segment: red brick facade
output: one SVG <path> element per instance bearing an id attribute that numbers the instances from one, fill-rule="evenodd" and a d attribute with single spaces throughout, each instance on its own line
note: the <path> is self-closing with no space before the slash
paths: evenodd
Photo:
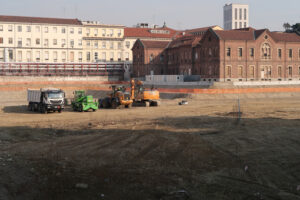
<path id="1" fill-rule="evenodd" d="M 287 33 L 271 32 L 267 29 L 257 30 L 250 28 L 238 30 L 216 30 L 210 29 L 202 36 L 191 35 L 182 37 L 175 40 L 164 46 L 155 49 L 155 55 L 164 55 L 164 62 L 153 62 L 158 65 L 153 72 L 155 75 L 160 74 L 185 74 L 200 75 L 202 80 L 217 81 L 252 81 L 257 80 L 261 81 L 272 80 L 299 80 L 300 76 L 300 36 L 294 33 Z M 144 46 L 144 63 L 139 63 L 139 67 L 134 63 L 134 67 L 139 70 L 143 68 L 143 64 L 149 64 L 146 62 L 149 57 L 149 52 L 153 51 Z M 133 74 L 136 76 L 143 76 L 144 73 L 149 74 L 146 69 L 143 74 Z"/>

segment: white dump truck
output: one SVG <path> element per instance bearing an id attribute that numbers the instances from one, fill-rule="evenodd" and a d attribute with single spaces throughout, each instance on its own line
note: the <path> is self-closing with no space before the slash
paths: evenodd
<path id="1" fill-rule="evenodd" d="M 38 111 L 42 113 L 46 113 L 50 111 L 56 112 L 55 111 L 61 112 L 64 108 L 64 101 L 65 93 L 61 89 L 51 88 L 41 88 L 40 90 L 36 89 L 29 89 L 27 90 L 28 110 L 33 111 Z"/>

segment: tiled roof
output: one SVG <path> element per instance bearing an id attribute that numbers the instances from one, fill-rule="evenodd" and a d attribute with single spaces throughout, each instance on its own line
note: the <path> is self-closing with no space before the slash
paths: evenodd
<path id="1" fill-rule="evenodd" d="M 275 38 L 273 39 L 277 41 L 290 42 L 300 42 L 300 36 L 295 33 L 288 33 L 276 32 L 272 32 L 270 33 L 272 38 Z"/>
<path id="2" fill-rule="evenodd" d="M 55 18 L 51 18 L 33 17 L 13 16 L 4 16 L 0 15 L 0 22 L 12 22 L 29 23 L 39 23 L 54 24 L 58 24 L 75 25 L 80 25 L 83 23 L 77 19 L 71 19 Z"/>
<path id="3" fill-rule="evenodd" d="M 170 39 L 174 37 L 177 31 L 170 28 L 150 28 L 134 28 L 126 27 L 128 28 L 124 28 L 124 37 L 144 38 L 168 38 Z M 169 31 L 169 33 L 167 34 L 157 33 L 153 33 L 149 32 L 152 30 L 156 30 Z"/>
<path id="4" fill-rule="evenodd" d="M 140 41 L 146 49 L 147 48 L 166 48 L 169 43 L 168 41 L 156 41 L 144 40 L 140 40 Z"/>
<path id="5" fill-rule="evenodd" d="M 185 46 L 189 46 L 193 47 L 197 45 L 202 38 L 202 36 L 194 36 L 190 35 L 187 35 L 183 36 L 174 40 L 169 44 L 168 48 L 175 48 Z"/>
<path id="6" fill-rule="evenodd" d="M 267 29 L 256 30 L 252 28 L 246 28 L 248 29 L 228 30 L 223 30 L 225 31 L 217 30 L 213 31 L 218 35 L 220 39 L 225 40 L 256 40 L 259 36 L 265 32 L 271 36 L 275 41 L 280 42 L 300 42 L 300 36 L 295 33 L 289 33 L 275 32 L 271 32 Z"/>

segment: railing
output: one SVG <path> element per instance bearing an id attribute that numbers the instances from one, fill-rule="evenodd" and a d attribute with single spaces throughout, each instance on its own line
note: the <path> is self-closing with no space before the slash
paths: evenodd
<path id="1" fill-rule="evenodd" d="M 94 64 L 86 63 L 0 63 L 0 76 L 122 76 L 124 72 L 124 63 L 116 63 L 118 64 L 112 63 L 113 64 L 107 63 L 108 64 L 100 63 L 92 63 Z"/>

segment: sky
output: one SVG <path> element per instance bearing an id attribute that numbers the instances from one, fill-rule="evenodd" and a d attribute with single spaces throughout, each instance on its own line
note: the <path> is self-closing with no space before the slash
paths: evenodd
<path id="1" fill-rule="evenodd" d="M 165 21 L 167 26 L 176 29 L 181 30 L 216 25 L 223 27 L 223 6 L 227 3 L 235 3 L 248 4 L 250 12 L 250 26 L 258 29 L 267 28 L 273 31 L 283 31 L 283 23 L 288 22 L 291 24 L 300 23 L 300 14 L 299 10 L 300 4 L 300 0 L 206 0 L 0 0 L 0 15 L 28 16 L 41 17 L 76 18 L 82 20 L 99 21 L 104 24 L 119 24 L 131 27 L 138 23 L 145 22 L 162 26 Z"/>

